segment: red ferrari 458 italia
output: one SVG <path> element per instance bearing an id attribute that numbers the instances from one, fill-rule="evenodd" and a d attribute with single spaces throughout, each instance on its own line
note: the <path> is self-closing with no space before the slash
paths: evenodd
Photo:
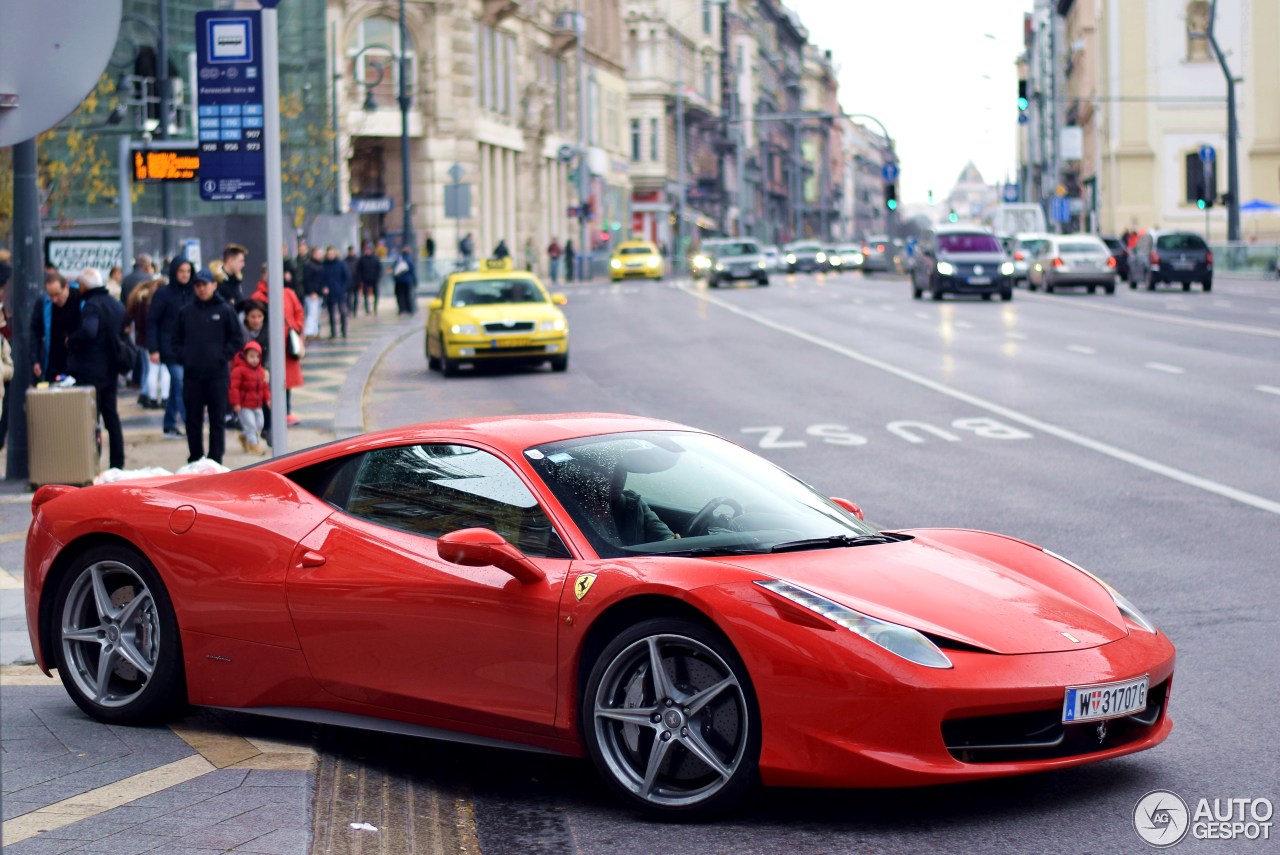
<path id="1" fill-rule="evenodd" d="M 24 566 L 28 623 L 40 667 L 56 670 L 73 700 L 92 717 L 111 723 L 153 722 L 190 704 L 588 757 L 625 801 L 655 814 L 698 816 L 725 810 L 753 786 L 880 787 L 932 784 L 1050 770 L 1124 755 L 1155 746 L 1171 733 L 1167 704 L 1175 658 L 1174 646 L 1127 599 L 1090 573 L 1051 552 L 1008 536 L 956 529 L 878 530 L 847 500 L 831 498 L 725 439 L 667 422 L 606 413 L 461 420 L 401 428 L 331 443 L 223 474 L 165 477 L 86 488 L 47 486 L 36 492 Z"/>

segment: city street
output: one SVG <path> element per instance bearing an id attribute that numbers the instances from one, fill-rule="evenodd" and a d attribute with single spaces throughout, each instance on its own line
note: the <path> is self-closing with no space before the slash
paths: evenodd
<path id="1" fill-rule="evenodd" d="M 308 725 L 285 725 L 248 715 L 200 712 L 171 728 L 98 728 L 129 744 L 138 769 L 208 760 L 210 772 L 174 787 L 197 810 L 193 791 L 238 790 L 235 804 L 258 806 L 256 823 L 283 830 L 239 851 L 560 853 L 993 852 L 1141 852 L 1146 848 L 1133 829 L 1134 804 L 1151 789 L 1170 789 L 1186 799 L 1277 798 L 1274 751 L 1280 688 L 1264 661 L 1278 642 L 1274 552 L 1280 532 L 1280 287 L 1270 281 L 1219 279 L 1212 293 L 1118 289 L 1116 295 L 1016 293 L 1012 303 L 971 299 L 913 300 L 905 276 L 773 275 L 771 286 L 712 289 L 690 281 L 564 285 L 571 336 L 569 371 L 469 369 L 450 379 L 427 371 L 420 328 L 380 337 L 358 364 L 373 367 L 362 397 L 366 430 L 449 417 L 598 410 L 666 418 L 716 432 L 758 452 L 828 493 L 856 501 L 879 527 L 952 526 L 997 530 L 1052 549 L 1100 575 L 1137 604 L 1178 646 L 1170 739 L 1152 751 L 1094 766 L 1027 778 L 917 790 L 759 792 L 744 809 L 714 824 L 654 824 L 619 806 L 586 761 Z M 134 841 L 173 831 L 147 827 L 166 792 L 77 823 L 58 841 L 33 836 L 11 847 L 14 853 L 62 852 L 96 838 L 103 851 L 126 851 L 100 837 L 113 814 L 130 823 Z M 57 683 L 32 679 L 3 688 L 6 712 L 32 710 L 53 731 L 90 727 Z M 1187 838 L 1180 851 L 1271 852 L 1272 841 L 1203 841 Z M 210 833 L 181 852 L 214 852 L 235 838 Z M 14 814 L 6 768 L 6 819 Z M 351 830 L 352 822 L 369 822 L 378 832 Z"/>

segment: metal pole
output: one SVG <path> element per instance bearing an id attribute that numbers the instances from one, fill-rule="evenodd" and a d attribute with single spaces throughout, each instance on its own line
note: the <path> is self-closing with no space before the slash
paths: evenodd
<path id="1" fill-rule="evenodd" d="M 169 64 L 167 49 L 167 0 L 158 0 L 158 30 L 157 51 L 158 55 L 159 123 L 156 136 L 163 141 L 168 138 L 168 120 L 171 98 L 171 84 L 168 68 Z M 173 219 L 173 211 L 171 185 L 168 181 L 161 184 L 162 212 L 165 223 L 162 228 L 162 254 L 167 257 L 172 254 L 172 234 L 169 222 Z"/>
<path id="2" fill-rule="evenodd" d="M 1228 192 L 1230 196 L 1228 207 L 1228 242 L 1236 242 L 1240 241 L 1240 198 L 1238 172 L 1237 141 L 1238 133 L 1235 94 L 1235 81 L 1227 65 L 1225 56 L 1217 40 L 1214 32 L 1217 0 L 1213 0 L 1210 13 L 1208 37 L 1227 82 L 1227 103 L 1228 121 L 1227 134 L 1228 156 Z"/>
<path id="3" fill-rule="evenodd" d="M 268 313 L 270 387 L 273 415 L 270 432 L 273 456 L 287 453 L 287 392 L 285 388 L 285 362 L 286 352 L 283 271 L 283 202 L 281 184 L 281 171 L 279 102 L 278 23 L 276 7 L 264 6 L 261 13 L 263 32 L 263 75 L 265 182 L 268 272 L 268 303 L 275 309 Z"/>
<path id="4" fill-rule="evenodd" d="M 341 196 L 339 184 L 339 119 L 338 84 L 341 79 L 341 75 L 338 71 L 338 57 L 336 23 L 331 23 L 330 34 L 331 45 L 330 54 L 332 66 L 331 73 L 331 96 L 332 168 L 331 175 L 333 195 L 333 210 L 335 214 L 341 214 Z"/>
<path id="5" fill-rule="evenodd" d="M 399 0 L 399 104 L 401 115 L 401 145 L 403 212 L 403 237 L 402 244 L 408 246 L 413 258 L 417 259 L 417 249 L 412 220 L 412 200 L 409 128 L 408 61 L 405 47 L 407 39 L 405 13 L 405 0 Z"/>
<path id="6" fill-rule="evenodd" d="M 582 0 L 578 0 L 578 8 L 575 19 L 575 29 L 577 37 L 578 71 L 578 99 L 579 143 L 578 175 L 580 239 L 577 258 L 579 282 L 588 279 L 590 274 L 589 237 L 589 222 L 584 209 L 589 199 L 588 137 L 587 125 L 589 116 L 587 101 L 585 50 L 585 41 L 586 23 Z"/>
<path id="7" fill-rule="evenodd" d="M 118 137 L 118 163 L 119 173 L 118 182 L 120 233 L 122 256 L 122 268 L 126 271 L 130 270 L 134 257 L 134 245 L 132 225 L 131 170 L 132 164 L 131 137 L 125 133 Z"/>
<path id="8" fill-rule="evenodd" d="M 14 145 L 12 158 L 14 174 L 13 207 L 14 270 L 12 276 L 12 345 L 15 370 L 9 389 L 9 429 L 6 479 L 26 482 L 29 473 L 28 436 L 24 405 L 34 361 L 30 345 L 29 329 L 38 291 L 42 284 L 42 247 L 37 176 L 37 143 L 34 138 Z"/>
<path id="9" fill-rule="evenodd" d="M 683 65 L 683 48 L 678 28 L 674 30 L 677 72 L 676 93 L 677 192 L 676 205 L 676 244 L 673 256 L 673 264 L 678 265 L 682 274 L 689 268 L 683 263 L 684 253 L 684 235 L 685 205 L 687 197 L 686 184 L 686 140 Z"/>

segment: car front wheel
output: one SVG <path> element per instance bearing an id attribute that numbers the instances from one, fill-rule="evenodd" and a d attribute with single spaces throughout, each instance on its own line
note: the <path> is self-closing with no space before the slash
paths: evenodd
<path id="1" fill-rule="evenodd" d="M 714 630 L 686 620 L 662 618 L 637 623 L 617 636 L 596 660 L 587 681 L 582 706 L 582 729 L 589 753 L 600 774 L 631 804 L 657 816 L 692 818 L 720 813 L 738 802 L 756 782 L 761 741 L 760 716 L 746 669 L 731 645 Z"/>
<path id="2" fill-rule="evenodd" d="M 441 374 L 446 377 L 450 377 L 456 375 L 458 371 L 458 362 L 448 356 L 445 342 L 442 337 L 439 341 L 439 347 L 440 355 L 439 362 Z"/>
<path id="3" fill-rule="evenodd" d="M 157 572 L 143 556 L 128 546 L 101 546 L 90 549 L 77 558 L 58 586 L 52 617 L 54 657 L 61 680 L 75 703 L 91 717 L 111 724 L 142 724 L 161 720 L 178 712 L 186 703 L 185 679 L 177 621 L 168 594 Z"/>

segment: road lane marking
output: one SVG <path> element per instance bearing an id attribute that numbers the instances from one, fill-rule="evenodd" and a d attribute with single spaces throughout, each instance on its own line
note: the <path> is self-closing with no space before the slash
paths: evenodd
<path id="1" fill-rule="evenodd" d="M 3 836 L 7 846 L 108 811 L 214 771 L 215 767 L 202 756 L 194 755 L 129 777 L 8 820 L 3 823 Z"/>
<path id="2" fill-rule="evenodd" d="M 1030 293 L 1021 298 L 1045 301 L 1049 301 L 1079 309 L 1117 314 L 1165 323 L 1196 327 L 1204 329 L 1253 335 L 1280 338 L 1280 329 L 1276 329 L 1242 324 L 1213 321 L 1196 318 L 1187 318 L 1156 314 L 1151 312 L 1082 301 L 1061 301 L 1052 297 Z M 1280 314 L 1278 310 L 1270 310 L 1275 313 Z"/>
<path id="3" fill-rule="evenodd" d="M 702 300 L 760 325 L 794 337 L 938 393 L 963 402 L 1079 446 L 1166 478 L 1266 512 L 1280 515 L 1280 501 L 1271 500 L 1156 461 L 976 396 L 871 356 L 866 355 L 802 330 L 782 324 L 714 296 L 683 289 L 695 299 Z"/>
<path id="4" fill-rule="evenodd" d="M 1011 339 L 1020 340 L 1025 340 L 1028 338 L 1027 334 L 1015 331 L 1010 331 L 1006 333 L 1006 337 Z"/>
<path id="5" fill-rule="evenodd" d="M 953 322 L 953 326 L 957 328 L 968 329 L 973 329 L 973 324 L 966 321 L 958 320 Z"/>
<path id="6" fill-rule="evenodd" d="M 24 586 L 21 579 L 0 566 L 0 589 L 20 589 Z"/>
<path id="7" fill-rule="evenodd" d="M 1066 350 L 1073 352 L 1086 355 L 1094 355 L 1098 352 L 1094 348 L 1082 345 L 1073 344 L 1067 346 Z"/>
<path id="8" fill-rule="evenodd" d="M 1175 366 L 1158 362 L 1146 362 L 1143 367 L 1153 370 L 1176 375 L 1185 373 L 1185 369 Z"/>
<path id="9" fill-rule="evenodd" d="M 1258 385 L 1254 387 L 1256 391 L 1276 395 L 1280 395 L 1280 387 L 1278 387 L 1267 385 Z"/>

